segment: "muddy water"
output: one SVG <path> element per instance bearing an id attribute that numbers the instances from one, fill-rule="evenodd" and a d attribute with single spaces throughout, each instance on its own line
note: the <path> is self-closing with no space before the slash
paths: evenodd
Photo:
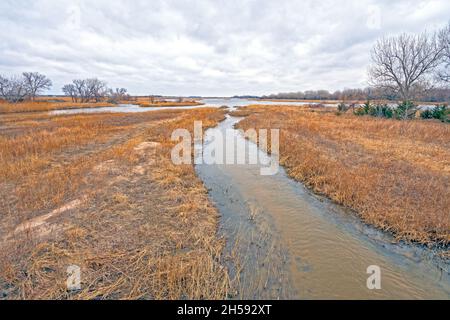
<path id="1" fill-rule="evenodd" d="M 260 175 L 260 165 L 217 165 L 197 164 L 196 170 L 208 189 L 210 197 L 222 214 L 220 231 L 227 240 L 227 260 L 233 275 L 238 275 L 234 285 L 236 292 L 235 298 L 312 299 L 432 299 L 450 299 L 450 279 L 448 263 L 437 259 L 433 253 L 416 246 L 394 243 L 389 236 L 363 224 L 349 212 L 327 200 L 314 195 L 298 183 L 289 178 L 282 168 L 276 175 L 268 176 Z M 203 144 L 206 159 L 217 140 L 215 134 L 232 128 L 241 119 L 229 117 L 217 127 L 207 131 Z M 367 268 L 372 265 L 379 266 L 381 271 L 381 290 L 371 290 L 367 289 Z M 263 164 L 271 159 L 251 142 L 246 141 L 235 129 L 234 138 L 245 143 L 246 154 L 259 154 Z"/>

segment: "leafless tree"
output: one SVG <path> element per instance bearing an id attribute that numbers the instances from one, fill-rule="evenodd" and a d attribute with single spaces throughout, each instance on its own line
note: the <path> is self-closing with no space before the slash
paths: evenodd
<path id="1" fill-rule="evenodd" d="M 108 98 L 109 102 L 113 103 L 117 103 L 124 100 L 128 100 L 129 99 L 129 95 L 127 93 L 127 89 L 123 88 L 117 88 L 114 90 L 112 89 L 108 89 Z"/>
<path id="2" fill-rule="evenodd" d="M 21 75 L 23 75 L 23 81 L 29 97 L 30 97 L 30 99 L 34 101 L 36 96 L 41 92 L 44 90 L 46 90 L 50 89 L 52 85 L 52 81 L 44 75 L 37 72 L 25 72 Z"/>
<path id="3" fill-rule="evenodd" d="M 86 103 L 92 101 L 99 102 L 107 96 L 109 96 L 110 91 L 107 87 L 107 83 L 96 78 L 91 78 L 89 79 L 77 79 L 72 81 L 72 84 L 65 85 L 62 89 L 64 93 L 72 98 L 72 101 L 77 102 Z M 118 89 L 118 92 L 123 89 Z"/>
<path id="4" fill-rule="evenodd" d="M 9 84 L 9 80 L 6 78 L 0 75 L 0 95 L 4 100 L 5 98 L 7 89 Z"/>
<path id="5" fill-rule="evenodd" d="M 85 80 L 86 90 L 87 94 L 86 95 L 88 100 L 93 99 L 97 102 L 98 102 L 102 99 L 107 95 L 108 89 L 106 84 L 107 83 L 96 78 L 90 78 L 92 79 L 87 79 Z"/>
<path id="6" fill-rule="evenodd" d="M 73 102 L 77 102 L 78 100 L 77 92 L 76 88 L 74 84 L 68 84 L 63 86 L 62 90 L 64 94 L 71 97 L 72 101 Z"/>
<path id="7" fill-rule="evenodd" d="M 441 71 L 440 69 L 438 75 L 441 80 L 445 82 L 450 82 L 450 22 L 444 29 L 439 32 L 439 40 L 444 50 L 442 61 L 443 59 L 442 68 Z"/>
<path id="8" fill-rule="evenodd" d="M 27 97 L 28 93 L 25 83 L 23 78 L 15 76 L 8 79 L 4 77 L 0 76 L 0 94 L 3 99 L 9 102 L 16 103 L 23 100 Z"/>
<path id="9" fill-rule="evenodd" d="M 377 42 L 372 51 L 372 57 L 373 65 L 369 72 L 370 80 L 374 86 L 396 93 L 403 101 L 409 101 L 415 98 L 420 93 L 432 87 L 432 81 L 433 73 L 440 63 L 443 53 L 443 48 L 435 34 L 431 35 L 427 33 L 423 33 L 418 35 L 403 34 L 397 37 L 382 38 Z"/>

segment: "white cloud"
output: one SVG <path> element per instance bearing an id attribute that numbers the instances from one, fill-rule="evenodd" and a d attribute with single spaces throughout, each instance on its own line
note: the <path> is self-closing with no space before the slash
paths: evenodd
<path id="1" fill-rule="evenodd" d="M 263 94 L 281 91 L 316 89 L 322 88 L 332 90 L 365 85 L 370 49 L 377 37 L 405 32 L 419 32 L 426 29 L 433 30 L 447 23 L 450 16 L 450 4 L 449 0 L 423 1 L 344 1 L 324 1 L 216 0 L 190 1 L 160 0 L 72 1 L 50 0 L 20 1 L 2 0 L 0 6 L 0 73 L 12 74 L 28 70 L 35 70 L 49 75 L 55 84 L 53 92 L 57 93 L 64 83 L 78 77 L 96 76 L 106 81 L 112 86 L 125 86 L 134 94 L 228 95 L 239 94 Z"/>

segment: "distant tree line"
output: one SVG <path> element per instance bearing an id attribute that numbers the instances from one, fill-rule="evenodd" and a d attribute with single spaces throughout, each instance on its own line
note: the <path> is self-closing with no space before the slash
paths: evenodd
<path id="1" fill-rule="evenodd" d="M 334 92 L 330 92 L 327 90 L 311 90 L 287 93 L 282 93 L 263 96 L 261 98 L 270 99 L 288 99 L 311 100 L 341 100 L 345 101 L 350 100 L 364 100 L 369 97 L 373 98 L 382 97 L 384 93 L 374 88 L 366 88 L 364 89 L 349 89 L 339 90 Z"/>
<path id="2" fill-rule="evenodd" d="M 389 90 L 383 90 L 382 88 L 370 87 L 362 89 L 347 89 L 330 92 L 326 90 L 313 90 L 285 93 L 266 95 L 262 96 L 263 99 L 281 99 L 304 100 L 326 100 L 353 101 L 378 100 L 391 100 L 396 101 L 401 100 L 401 96 Z M 417 100 L 429 102 L 450 102 L 450 88 L 442 87 L 438 87 L 436 88 L 432 88 L 418 96 L 417 94 Z"/>

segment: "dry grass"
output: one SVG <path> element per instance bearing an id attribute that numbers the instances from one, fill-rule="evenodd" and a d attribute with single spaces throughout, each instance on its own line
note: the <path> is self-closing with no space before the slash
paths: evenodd
<path id="1" fill-rule="evenodd" d="M 214 299 L 226 297 L 229 286 L 228 274 L 221 262 L 223 240 L 217 238 L 218 215 L 215 208 L 209 203 L 206 191 L 191 165 L 175 166 L 170 159 L 170 151 L 174 143 L 169 140 L 173 128 L 186 128 L 193 131 L 193 120 L 202 120 L 206 126 L 212 126 L 224 117 L 223 111 L 215 109 L 203 109 L 126 114 L 102 114 L 53 116 L 42 114 L 18 114 L 5 116 L 0 124 L 0 165 L 9 169 L 2 171 L 0 212 L 0 298 L 13 299 L 147 299 L 207 298 Z M 82 290 L 70 293 L 66 288 L 66 270 L 69 265 L 81 266 Z"/>
<path id="2" fill-rule="evenodd" d="M 81 108 L 103 107 L 110 106 L 114 106 L 113 104 L 105 102 L 101 102 L 77 103 L 72 102 L 70 99 L 71 98 L 63 97 L 62 98 L 48 99 L 41 98 L 35 101 L 28 101 L 16 103 L 10 103 L 0 100 L 0 114 L 14 113 L 35 112 L 44 111 L 59 110 Z"/>
<path id="3" fill-rule="evenodd" d="M 105 101 L 97 102 L 77 103 L 72 101 L 70 97 L 58 97 L 54 98 L 46 97 L 39 97 L 34 101 L 26 101 L 18 103 L 9 103 L 0 99 L 0 114 L 36 112 L 84 108 L 88 108 L 107 107 L 116 106 L 116 104 L 110 103 Z M 167 101 L 163 99 L 151 101 L 149 97 L 136 97 L 126 100 L 119 102 L 125 104 L 134 104 L 143 107 L 154 107 L 169 106 L 173 107 L 180 106 L 196 106 L 203 105 L 203 103 L 190 99 L 181 102 L 175 101 Z"/>
<path id="4" fill-rule="evenodd" d="M 280 160 L 291 177 L 304 183 L 315 191 L 325 195 L 337 202 L 355 210 L 365 222 L 392 233 L 399 239 L 414 241 L 426 244 L 448 246 L 450 241 L 450 126 L 437 122 L 411 121 L 404 122 L 394 120 L 360 117 L 349 115 L 337 115 L 331 112 L 296 107 L 274 106 L 253 106 L 240 111 L 241 115 L 251 114 L 237 126 L 243 129 L 254 128 L 280 128 Z"/>
<path id="5" fill-rule="evenodd" d="M 183 106 L 199 106 L 204 104 L 196 101 L 186 101 L 184 102 L 165 102 L 149 103 L 143 102 L 139 103 L 139 106 L 142 107 L 155 107 L 168 106 L 172 107 Z"/>
<path id="6" fill-rule="evenodd" d="M 159 107 L 163 106 L 168 107 L 168 106 L 172 107 L 181 106 L 196 106 L 203 105 L 203 103 L 197 101 L 192 99 L 187 99 L 183 101 L 170 101 L 163 99 L 153 99 L 149 97 L 135 97 L 130 100 L 127 101 L 123 101 L 123 103 L 129 103 L 138 105 L 141 107 Z"/>
<path id="7" fill-rule="evenodd" d="M 301 102 L 310 103 L 329 104 L 338 104 L 342 101 L 336 100 L 323 100 L 305 99 L 254 99 L 260 101 L 279 102 Z M 366 101 L 350 101 L 353 103 L 363 103 Z"/>

